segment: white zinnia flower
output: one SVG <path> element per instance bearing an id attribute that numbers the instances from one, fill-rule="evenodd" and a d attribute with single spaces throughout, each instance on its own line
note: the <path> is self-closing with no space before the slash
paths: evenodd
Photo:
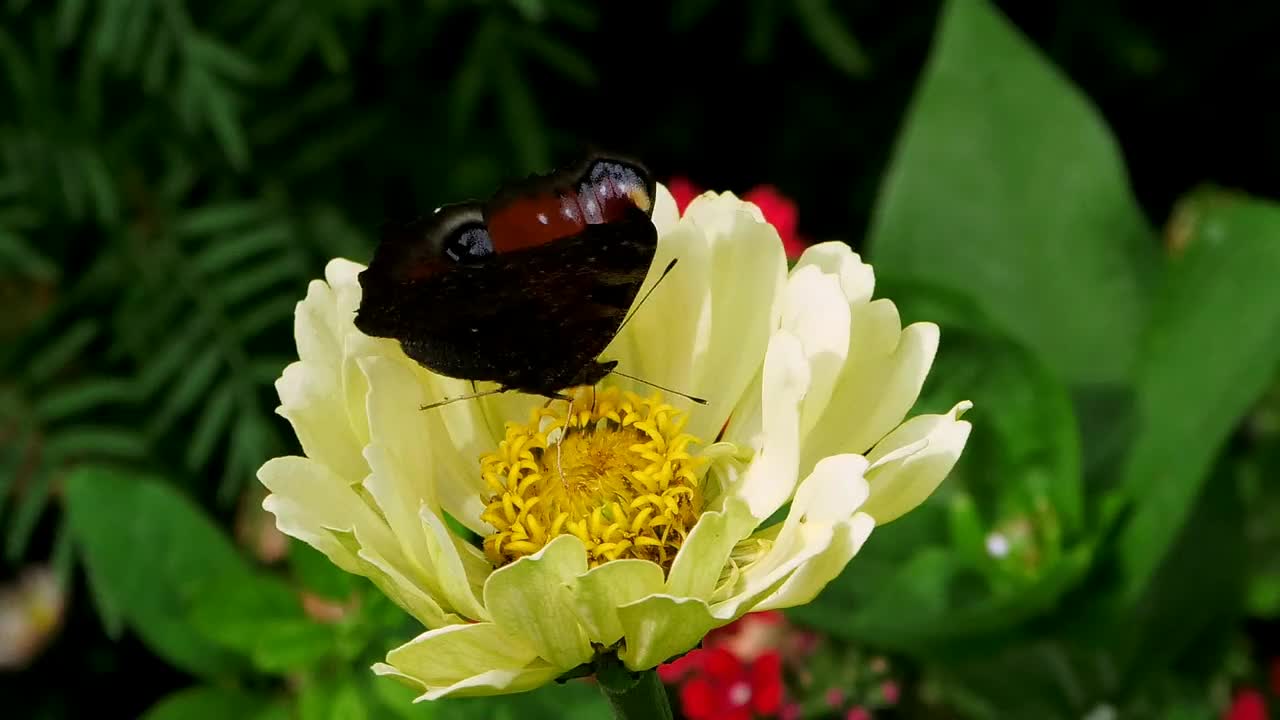
<path id="1" fill-rule="evenodd" d="M 962 401 L 947 414 L 903 419 L 916 400 L 937 348 L 938 328 L 925 322 L 902 328 L 894 304 L 872 299 L 873 270 L 841 242 L 811 246 L 789 273 L 780 239 L 755 206 L 726 193 L 701 195 L 681 218 L 667 189 L 659 186 L 653 218 L 660 238 L 647 287 L 673 256 L 680 262 L 603 355 L 632 376 L 710 400 L 706 407 L 609 377 L 597 388 L 577 392 L 565 433 L 566 402 L 508 393 L 421 411 L 420 405 L 473 392 L 471 383 L 437 376 L 407 358 L 394 341 L 366 337 L 352 325 L 360 294 L 357 263 L 334 259 L 297 307 L 295 333 L 300 360 L 287 367 L 275 386 L 306 456 L 273 458 L 258 473 L 271 492 L 264 504 L 282 531 L 313 545 L 346 571 L 366 576 L 429 630 L 389 653 L 373 670 L 400 678 L 423 690 L 422 698 L 524 692 L 612 650 L 632 670 L 648 669 L 690 649 L 710 630 L 750 612 L 807 603 L 844 568 L 873 530 L 923 502 L 949 472 L 967 440 L 970 425 L 958 418 L 971 404 Z M 479 548 L 451 530 L 445 514 L 486 539 Z M 761 523 L 790 502 L 785 520 L 764 528 Z"/>

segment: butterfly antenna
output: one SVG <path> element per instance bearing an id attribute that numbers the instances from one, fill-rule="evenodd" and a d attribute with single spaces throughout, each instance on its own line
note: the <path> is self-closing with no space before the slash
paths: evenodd
<path id="1" fill-rule="evenodd" d="M 508 388 L 498 388 L 450 398 L 429 404 L 420 406 L 420 410 L 428 410 L 443 406 L 458 401 L 477 398 L 506 392 Z"/>
<path id="2" fill-rule="evenodd" d="M 639 378 L 613 369 L 611 373 L 643 384 L 687 399 L 695 403 L 702 405 L 708 405 L 708 400 L 685 393 L 654 383 Z"/>
<path id="3" fill-rule="evenodd" d="M 630 314 L 626 316 L 615 334 L 621 333 L 622 330 L 638 312 L 645 302 L 653 292 L 672 270 L 678 262 L 678 258 L 673 258 L 668 264 L 655 282 L 645 293 Z"/>

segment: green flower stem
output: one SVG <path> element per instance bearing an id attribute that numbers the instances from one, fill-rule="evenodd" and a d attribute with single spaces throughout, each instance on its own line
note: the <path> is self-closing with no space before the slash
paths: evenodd
<path id="1" fill-rule="evenodd" d="M 602 664 L 596 675 L 598 684 L 611 705 L 615 717 L 619 720 L 671 720 L 673 716 L 666 690 L 655 669 L 634 673 L 629 672 L 615 659 L 614 663 Z"/>

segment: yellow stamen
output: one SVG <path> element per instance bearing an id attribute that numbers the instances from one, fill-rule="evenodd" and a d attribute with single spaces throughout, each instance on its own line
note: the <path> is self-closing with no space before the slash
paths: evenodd
<path id="1" fill-rule="evenodd" d="M 659 392 L 647 398 L 612 387 L 596 392 L 587 387 L 574 394 L 571 417 L 568 402 L 558 401 L 532 411 L 529 423 L 508 423 L 505 439 L 480 461 L 482 476 L 489 491 L 482 519 L 496 529 L 484 541 L 485 552 L 496 567 L 537 551 L 557 535 L 573 534 L 585 543 L 591 566 L 619 558 L 646 558 L 667 568 L 704 508 L 698 468 L 705 459 L 689 452 L 692 445 L 701 441 L 683 431 L 687 418 L 683 412 L 663 402 Z"/>

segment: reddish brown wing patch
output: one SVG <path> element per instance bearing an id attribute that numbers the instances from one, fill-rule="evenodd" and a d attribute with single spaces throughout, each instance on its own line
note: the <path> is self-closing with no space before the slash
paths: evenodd
<path id="1" fill-rule="evenodd" d="M 546 193 L 514 200 L 487 213 L 486 219 L 496 253 L 507 253 L 542 245 L 580 233 L 586 224 L 580 210 L 576 193 L 566 191 L 559 194 Z"/>
<path id="2" fill-rule="evenodd" d="M 633 167 L 609 160 L 599 160 L 589 165 L 538 179 L 541 190 L 522 194 L 506 193 L 495 198 L 485 210 L 485 219 L 496 253 L 508 253 L 539 246 L 576 235 L 589 225 L 605 224 L 622 220 L 630 210 L 639 209 L 648 214 L 652 205 L 652 192 L 646 181 Z"/>

